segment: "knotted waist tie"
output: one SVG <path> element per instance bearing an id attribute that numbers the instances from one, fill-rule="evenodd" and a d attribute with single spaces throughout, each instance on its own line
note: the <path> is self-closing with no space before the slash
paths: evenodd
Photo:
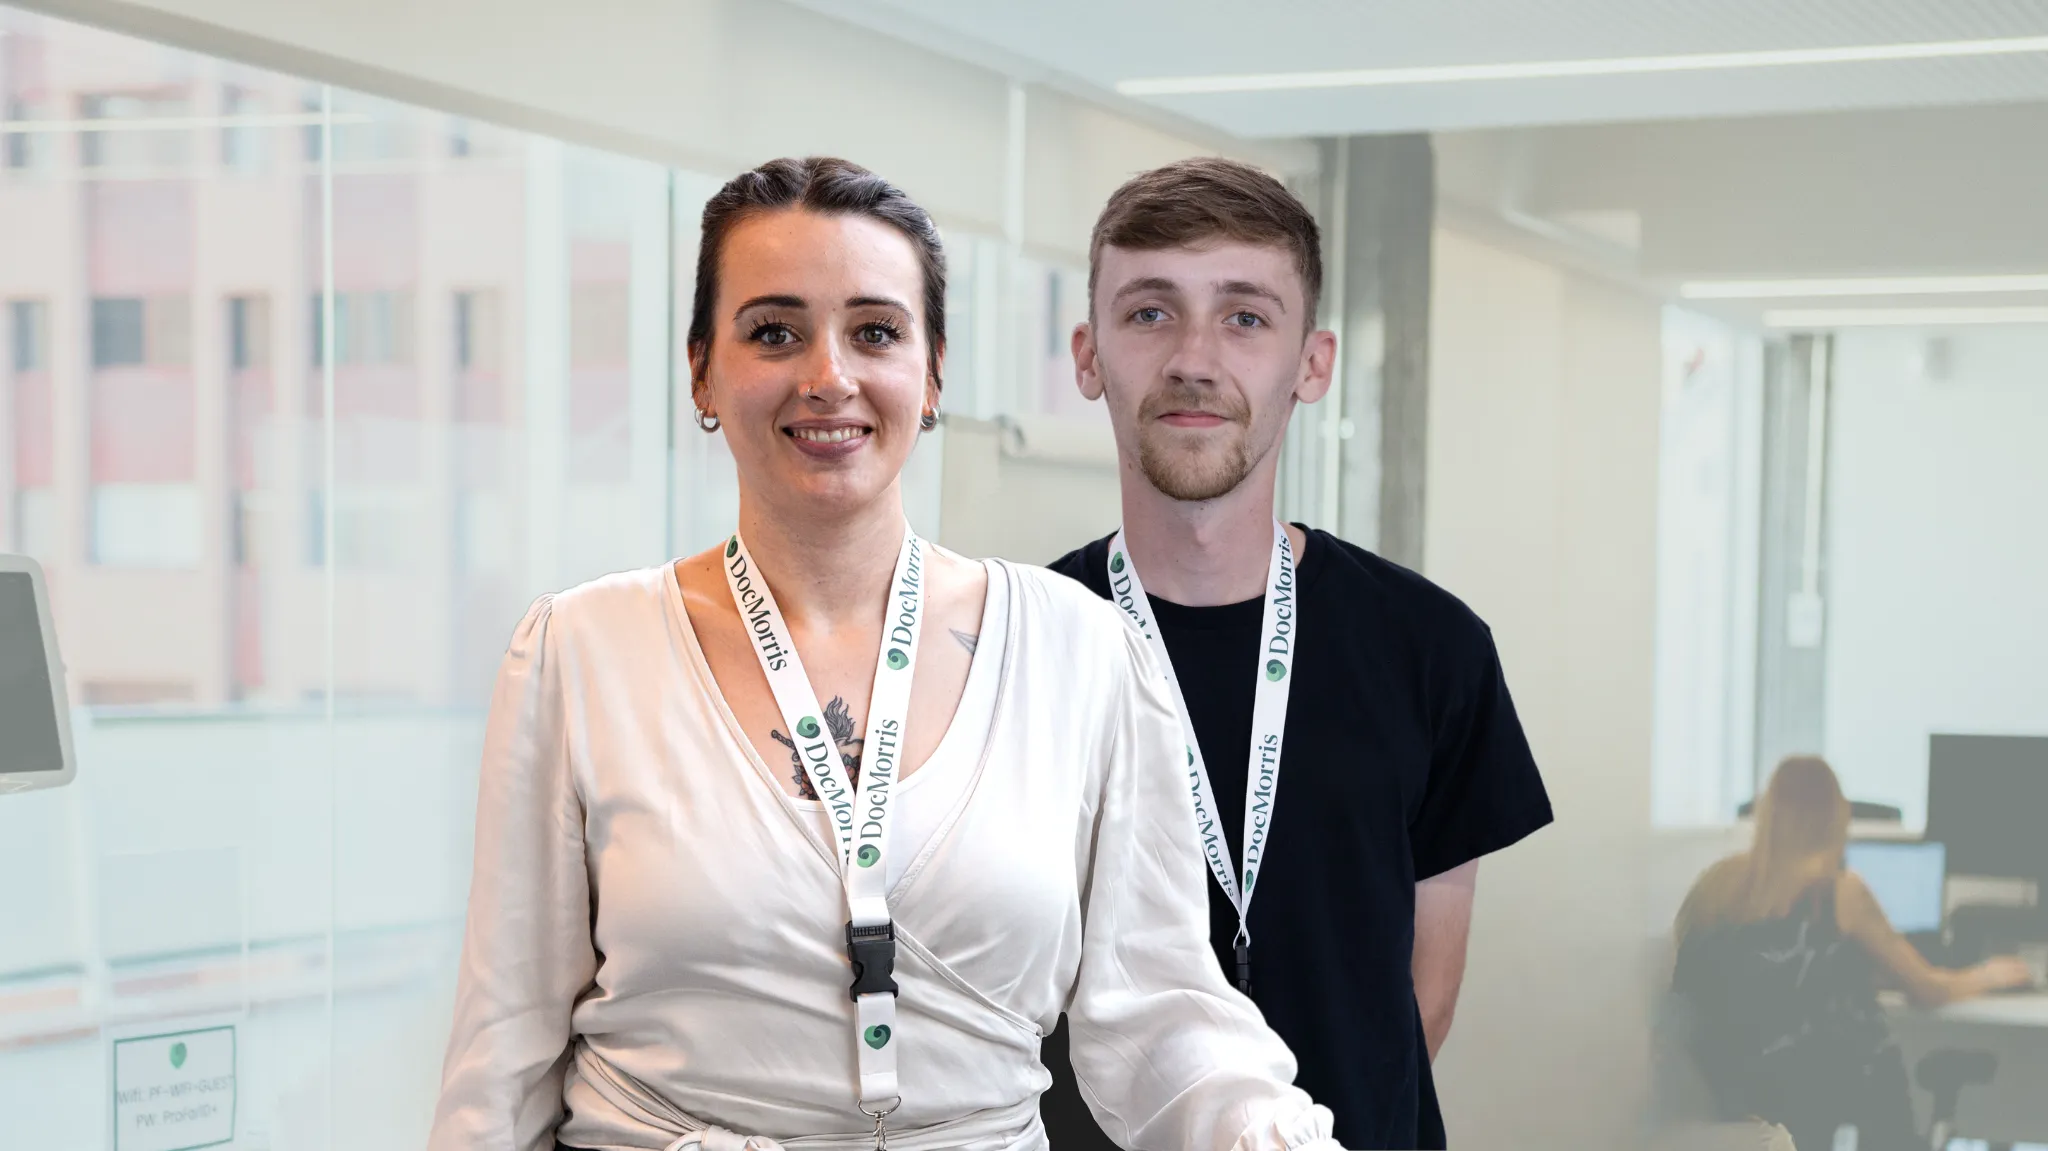
<path id="1" fill-rule="evenodd" d="M 861 1151 L 874 1146 L 873 1135 L 848 1133 L 842 1136 L 804 1136 L 787 1145 L 765 1136 L 742 1134 L 707 1123 L 687 1113 L 626 1073 L 611 1066 L 580 1041 L 574 1050 L 577 1076 L 622 1113 L 663 1137 L 672 1137 L 663 1151 L 803 1151 L 807 1149 Z M 979 1112 L 923 1128 L 891 1128 L 887 1136 L 892 1151 L 938 1151 L 965 1146 L 1044 1147 L 1036 1099 L 1027 1099 L 1012 1107 Z"/>
<path id="2" fill-rule="evenodd" d="M 668 1145 L 665 1151 L 687 1151 L 692 1148 L 698 1151 L 786 1151 L 777 1141 L 761 1136 L 745 1136 L 714 1125 L 684 1134 Z"/>

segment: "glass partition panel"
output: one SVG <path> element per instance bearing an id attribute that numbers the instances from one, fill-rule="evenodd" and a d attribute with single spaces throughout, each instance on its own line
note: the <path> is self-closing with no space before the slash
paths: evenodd
<path id="1" fill-rule="evenodd" d="M 307 350 L 322 273 L 319 89 L 300 81 L 0 7 L 0 296 L 9 301 L 4 390 L 9 464 L 0 473 L 0 548 L 33 553 L 46 565 L 76 713 L 79 776 L 74 786 L 0 802 L 0 1145 L 15 1147 L 183 1146 L 232 1140 L 240 1147 L 324 1146 L 328 1135 L 334 873 L 332 731 L 320 705 L 329 684 L 324 636 L 329 610 L 317 524 L 325 501 L 321 450 L 330 435 Z"/>
<path id="2" fill-rule="evenodd" d="M 79 782 L 0 804 L 0 1146 L 419 1147 L 431 1121 L 461 940 L 480 742 L 492 680 L 512 627 L 536 595 L 625 568 L 648 566 L 729 529 L 734 488 L 722 442 L 700 435 L 674 452 L 671 377 L 689 294 L 673 283 L 677 239 L 717 182 L 648 163 L 294 79 L 0 7 L 0 550 L 32 553 L 47 567 L 77 711 Z"/>

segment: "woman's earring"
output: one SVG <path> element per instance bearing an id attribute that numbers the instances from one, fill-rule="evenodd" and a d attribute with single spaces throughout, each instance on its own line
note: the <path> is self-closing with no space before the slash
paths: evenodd
<path id="1" fill-rule="evenodd" d="M 921 430 L 928 432 L 933 430 L 939 425 L 939 414 L 936 408 L 922 414 L 919 423 Z"/>
<path id="2" fill-rule="evenodd" d="M 722 426 L 719 418 L 714 414 L 709 413 L 700 408 L 695 410 L 695 420 L 699 428 L 706 433 L 716 432 Z"/>

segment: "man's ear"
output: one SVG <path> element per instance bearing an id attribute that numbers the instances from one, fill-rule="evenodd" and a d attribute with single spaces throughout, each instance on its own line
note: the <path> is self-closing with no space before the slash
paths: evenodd
<path id="1" fill-rule="evenodd" d="M 1303 403 L 1315 403 L 1327 394 L 1333 383 L 1336 343 L 1335 333 L 1328 330 L 1318 330 L 1309 334 L 1304 341 L 1300 377 L 1294 392 L 1296 398 Z"/>
<path id="2" fill-rule="evenodd" d="M 1077 387 L 1084 398 L 1090 401 L 1100 400 L 1104 394 L 1104 387 L 1098 365 L 1097 352 L 1091 325 L 1085 321 L 1076 325 L 1071 340 Z"/>

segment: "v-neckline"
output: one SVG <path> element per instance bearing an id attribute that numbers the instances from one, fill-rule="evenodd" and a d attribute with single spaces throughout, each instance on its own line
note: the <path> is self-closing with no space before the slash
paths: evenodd
<path id="1" fill-rule="evenodd" d="M 819 812 L 800 806 L 803 801 L 788 794 L 748 737 L 712 671 L 693 626 L 674 560 L 664 565 L 664 585 L 671 608 L 671 624 L 688 654 L 688 663 L 723 724 L 727 738 L 753 769 L 759 783 L 773 794 L 784 812 L 811 844 L 836 879 L 842 875 L 838 849 L 820 827 Z M 919 844 L 909 866 L 888 894 L 893 903 L 922 872 L 925 854 L 948 832 L 972 797 L 994 739 L 1008 687 L 1016 634 L 1016 584 L 1002 561 L 982 560 L 988 579 L 1003 578 L 1007 620 L 991 719 L 970 778 L 927 844 Z M 953 716 L 930 756 L 903 786 L 915 781 L 953 738 L 961 709 L 956 705 Z M 987 627 L 991 598 L 985 594 L 980 625 Z M 974 674 L 976 663 L 970 659 L 969 678 Z"/>

